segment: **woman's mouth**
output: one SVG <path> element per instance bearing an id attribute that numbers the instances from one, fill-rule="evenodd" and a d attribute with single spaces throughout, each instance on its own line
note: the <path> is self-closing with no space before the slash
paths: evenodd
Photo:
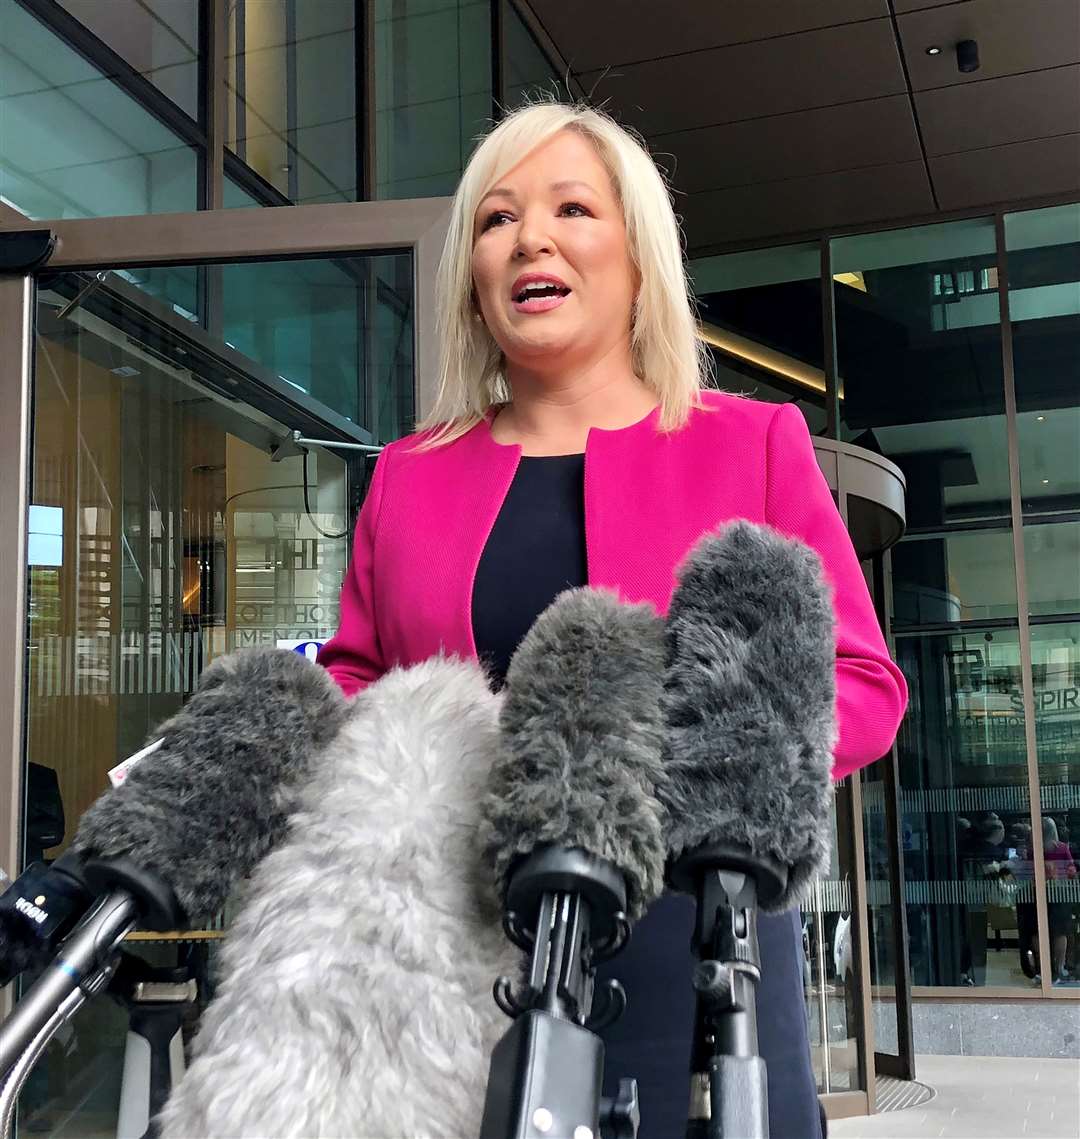
<path id="1" fill-rule="evenodd" d="M 516 311 L 529 314 L 546 312 L 560 306 L 571 292 L 570 288 L 557 279 L 544 277 L 520 278 L 515 282 L 512 291 L 512 304 Z"/>

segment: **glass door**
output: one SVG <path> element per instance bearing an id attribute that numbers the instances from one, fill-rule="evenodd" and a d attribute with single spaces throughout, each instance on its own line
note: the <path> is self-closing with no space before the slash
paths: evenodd
<path id="1" fill-rule="evenodd" d="M 0 303 L 0 334 L 21 336 L 26 348 L 23 386 L 28 442 L 22 545 L 22 740 L 7 780 L 18 790 L 0 826 L 6 868 L 59 856 L 70 842 L 82 813 L 108 787 L 107 770 L 142 746 L 160 723 L 184 704 L 212 658 L 247 645 L 274 645 L 311 654 L 337 628 L 339 592 L 348 561 L 351 529 L 379 446 L 408 432 L 431 392 L 416 385 L 417 361 L 430 359 L 430 289 L 445 202 L 251 211 L 176 216 L 136 234 L 140 218 L 47 223 L 59 236 L 57 253 L 26 280 L 23 324 Z M 19 1132 L 86 1137 L 117 1133 L 128 1014 L 112 1000 L 92 1001 L 55 1039 L 25 1087 L 19 1106 Z M 214 957 L 225 923 L 221 915 L 205 929 L 166 935 L 133 933 L 126 948 L 151 966 L 183 970 L 199 984 L 189 1028 L 213 993 Z M 0 363 L 0 381 L 16 378 L 13 365 Z"/>

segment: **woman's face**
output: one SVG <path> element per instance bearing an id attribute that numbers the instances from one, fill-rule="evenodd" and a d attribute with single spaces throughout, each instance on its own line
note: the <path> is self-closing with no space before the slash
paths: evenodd
<path id="1" fill-rule="evenodd" d="M 476 298 L 483 320 L 509 362 L 539 369 L 587 367 L 617 348 L 629 350 L 635 275 L 627 243 L 622 211 L 609 176 L 592 142 L 577 132 L 563 130 L 503 177 L 481 202 L 474 220 L 472 272 Z"/>

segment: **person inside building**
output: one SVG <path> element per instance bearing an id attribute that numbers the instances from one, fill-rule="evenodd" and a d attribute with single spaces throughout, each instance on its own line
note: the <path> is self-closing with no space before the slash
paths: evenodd
<path id="1" fill-rule="evenodd" d="M 1066 957 L 1069 938 L 1074 932 L 1074 917 L 1072 903 L 1061 895 L 1063 883 L 1076 879 L 1078 872 L 1069 845 L 1060 838 L 1056 821 L 1052 816 L 1042 816 L 1043 852 L 1048 894 L 1048 923 L 1049 927 L 1053 983 L 1063 985 L 1072 979 L 1066 968 Z"/>
<path id="2" fill-rule="evenodd" d="M 883 755 L 891 745 L 906 704 L 905 681 L 888 654 L 856 555 L 817 462 L 806 423 L 795 404 L 769 404 L 708 390 L 708 357 L 699 339 L 670 192 L 644 146 L 607 116 L 591 108 L 547 103 L 508 114 L 475 150 L 455 195 L 438 284 L 441 364 L 437 400 L 416 434 L 383 449 L 355 530 L 354 554 L 342 593 L 340 629 L 319 657 L 347 693 L 358 691 L 395 665 L 409 665 L 440 651 L 482 660 L 499 686 L 515 647 L 538 615 L 562 590 L 589 583 L 666 612 L 677 566 L 702 535 L 735 516 L 770 525 L 816 549 L 833 590 L 836 614 L 838 739 L 834 767 L 838 778 Z M 685 1133 L 693 998 L 690 982 L 691 899 L 669 895 L 656 904 L 635 929 L 629 948 L 608 967 L 630 994 L 630 1009 L 606 1034 L 608 1091 L 621 1074 L 639 1079 L 643 1139 L 664 1139 Z M 760 1046 L 768 1067 L 770 1131 L 774 1139 L 814 1139 L 822 1133 L 802 998 L 801 933 L 796 912 L 761 920 Z"/>

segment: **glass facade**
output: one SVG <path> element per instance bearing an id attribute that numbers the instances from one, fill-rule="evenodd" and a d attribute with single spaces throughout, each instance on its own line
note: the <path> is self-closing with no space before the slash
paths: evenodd
<path id="1" fill-rule="evenodd" d="M 714 346 L 719 386 L 764 399 L 797 399 L 813 430 L 881 455 L 901 468 L 906 480 L 907 533 L 879 565 L 866 566 L 912 698 L 894 756 L 862 772 L 870 977 L 879 1052 L 896 1048 L 895 983 L 898 918 L 886 856 L 894 836 L 885 828 L 885 793 L 895 761 L 900 785 L 896 824 L 904 870 L 904 907 L 911 980 L 918 991 L 1025 993 L 1077 986 L 1080 922 L 1078 762 L 1080 718 L 1076 641 L 1080 601 L 1080 206 L 1067 206 L 840 237 L 829 242 L 832 294 L 822 327 L 822 246 L 812 243 L 705 258 L 691 264 L 706 339 Z M 832 398 L 839 412 L 833 429 L 826 410 Z M 824 349 L 835 335 L 835 367 Z M 1016 500 L 1023 526 L 1013 529 Z"/>
<path id="2" fill-rule="evenodd" d="M 902 985 L 908 969 L 918 997 L 1080 997 L 1080 265 L 1080 204 L 810 241 L 698 259 L 690 267 L 719 386 L 767 401 L 797 403 L 813 434 L 860 447 L 896 463 L 907 480 L 907 534 L 889 553 L 864 566 L 912 700 L 894 752 L 837 789 L 832 867 L 803 910 L 806 1007 L 819 1090 L 864 1091 L 873 1055 L 903 1052 Z M 206 662 L 235 646 L 315 640 L 334 630 L 349 529 L 369 465 L 314 446 L 307 458 L 270 456 L 301 406 L 345 418 L 384 443 L 408 432 L 416 416 L 416 270 L 408 252 L 334 254 L 39 273 L 35 305 L 33 471 L 29 526 L 25 859 L 58 855 L 113 764 L 186 699 Z M 503 106 L 564 93 L 564 83 L 509 0 L 229 0 L 222 75 L 205 56 L 208 6 L 188 0 L 0 0 L 0 202 L 33 219 L 193 212 L 215 201 L 227 209 L 451 194 L 477 137 Z M 126 1024 L 123 1009 L 96 1000 L 52 1047 L 22 1096 L 20 1127 L 72 1137 L 114 1133 Z M 188 968 L 209 1000 L 218 927 L 173 943 L 135 938 L 128 945 L 153 964 Z M 223 92 L 223 155 L 210 154 L 209 95 Z M 184 355 L 182 330 L 207 351 Z"/>
<path id="3" fill-rule="evenodd" d="M 146 79 L 193 119 L 198 119 L 199 89 L 199 67 L 200 5 L 189 0 L 107 0 L 56 0 L 62 8 L 112 50 L 131 68 Z"/>
<path id="4" fill-rule="evenodd" d="M 226 93 L 227 146 L 240 160 L 291 203 L 350 201 L 362 196 L 357 190 L 356 9 L 355 0 L 320 0 L 316 4 L 285 0 L 233 0 L 228 7 L 228 35 Z"/>
<path id="5" fill-rule="evenodd" d="M 1004 219 L 1012 340 L 1028 610 L 1031 622 L 1032 703 L 1040 792 L 1037 817 L 1034 813 L 1028 843 L 1031 858 L 1043 858 L 1049 961 L 1026 929 L 1020 937 L 1031 968 L 1061 987 L 1080 987 L 1080 672 L 1080 364 L 1080 204 L 1054 208 L 1006 215 Z"/>
<path id="6" fill-rule="evenodd" d="M 698 304 L 703 337 L 711 348 L 718 387 L 769 402 L 796 402 L 807 421 L 812 434 L 822 434 L 826 424 L 825 383 L 819 244 L 811 243 L 702 259 L 692 262 L 690 272 Z"/>
<path id="7" fill-rule="evenodd" d="M 375 198 L 410 198 L 452 194 L 477 137 L 490 125 L 492 116 L 491 5 L 485 0 L 375 0 Z"/>
<path id="8" fill-rule="evenodd" d="M 198 155 L 196 149 L 40 22 L 14 0 L 0 0 L 0 201 L 34 219 L 179 212 L 198 208 Z"/>
<path id="9" fill-rule="evenodd" d="M 150 308 L 142 328 L 119 318 L 100 299 L 118 283 L 99 286 L 96 303 L 69 307 L 82 282 L 58 279 L 40 287 L 36 304 L 32 498 L 36 539 L 30 546 L 27 684 L 25 861 L 58 856 L 71 839 L 77 819 L 108 785 L 106 771 L 144 745 L 152 729 L 184 703 L 210 659 L 239 646 L 324 640 L 338 624 L 338 597 L 347 557 L 348 505 L 346 465 L 339 457 L 315 447 L 309 455 L 275 459 L 270 449 L 288 430 L 242 399 L 242 386 L 225 398 L 218 377 L 192 366 L 192 356 L 163 337 Z M 125 1034 L 125 1014 L 112 1001 L 94 1001 L 46 1055 L 23 1094 L 20 1113 L 27 1129 L 74 1135 L 115 1133 Z M 201 1004 L 212 995 L 213 928 L 172 943 L 137 937 L 126 948 L 156 965 L 182 965 L 202 982 Z"/>

